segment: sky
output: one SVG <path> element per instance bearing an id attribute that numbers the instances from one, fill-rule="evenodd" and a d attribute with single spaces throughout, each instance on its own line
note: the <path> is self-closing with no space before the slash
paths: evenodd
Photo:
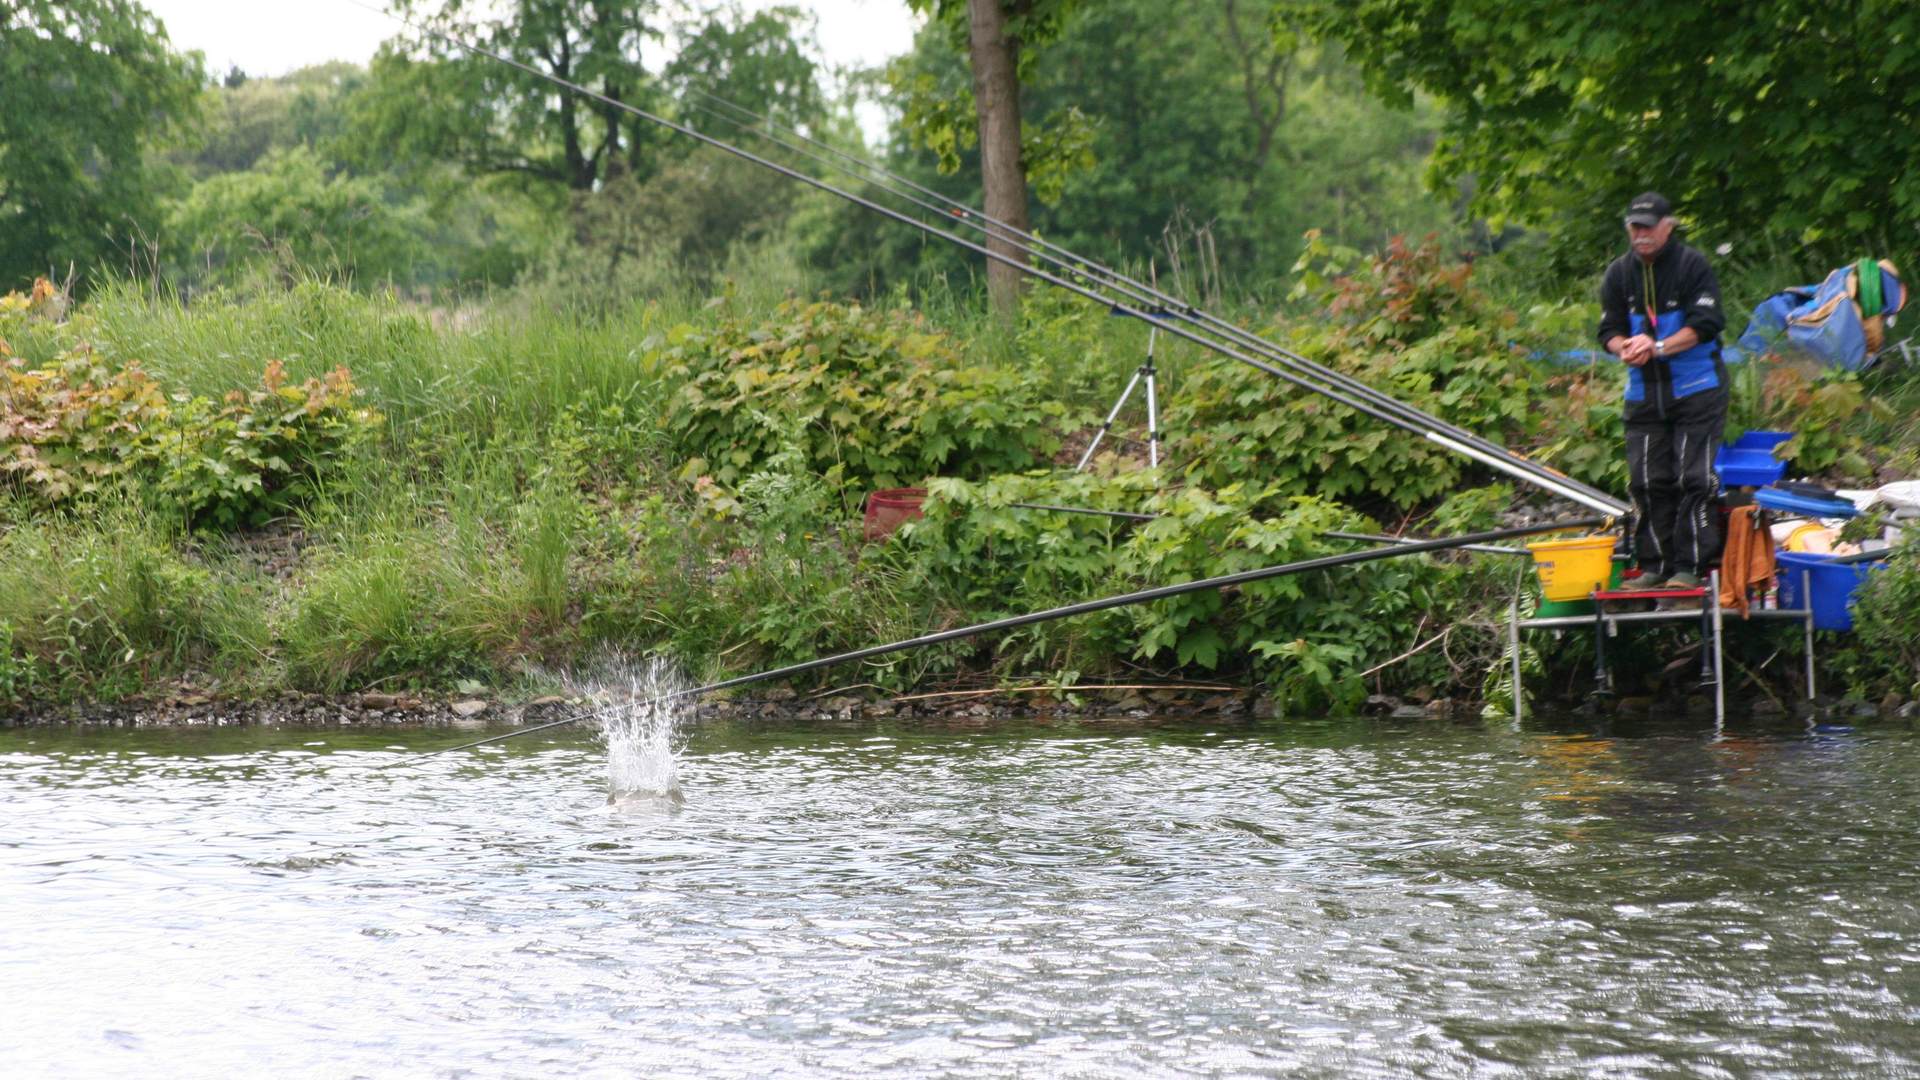
<path id="1" fill-rule="evenodd" d="M 236 65 L 252 76 L 274 76 L 311 64 L 337 59 L 365 63 L 383 40 L 400 32 L 400 24 L 351 0 L 140 0 L 163 21 L 175 49 L 204 52 L 209 71 L 219 74 Z M 818 38 L 827 64 L 872 66 L 909 49 L 915 21 L 904 0 L 786 0 L 791 4 L 813 12 L 818 18 Z M 773 6 L 777 0 L 742 0 L 741 6 L 750 11 Z M 363 0 L 378 8 L 380 0 Z"/>

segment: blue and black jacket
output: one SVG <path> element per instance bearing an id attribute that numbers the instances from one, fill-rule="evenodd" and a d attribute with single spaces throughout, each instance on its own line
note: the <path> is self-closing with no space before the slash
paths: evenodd
<path id="1" fill-rule="evenodd" d="M 1657 340 L 1691 327 L 1701 340 L 1693 347 L 1630 369 L 1626 397 L 1628 419 L 1667 419 L 1679 401 L 1726 386 L 1726 375 L 1719 338 L 1726 322 L 1717 281 L 1704 256 L 1696 249 L 1671 239 L 1649 265 L 1631 251 L 1612 262 L 1603 276 L 1600 293 L 1603 314 L 1598 333 L 1602 348 L 1614 336 L 1648 333 Z"/>

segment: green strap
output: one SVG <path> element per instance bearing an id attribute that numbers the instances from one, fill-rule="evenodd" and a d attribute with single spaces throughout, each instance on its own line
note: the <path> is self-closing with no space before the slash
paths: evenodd
<path id="1" fill-rule="evenodd" d="M 1860 259 L 1855 270 L 1858 278 L 1857 300 L 1863 317 L 1870 318 L 1881 313 L 1884 303 L 1881 273 L 1878 263 L 1869 257 Z"/>

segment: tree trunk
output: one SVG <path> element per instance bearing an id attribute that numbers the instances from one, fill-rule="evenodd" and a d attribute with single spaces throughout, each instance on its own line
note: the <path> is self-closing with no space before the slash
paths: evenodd
<path id="1" fill-rule="evenodd" d="M 1008 36 L 1002 0 L 967 0 L 970 27 L 969 49 L 978 124 L 985 212 L 990 218 L 1024 231 L 1029 228 L 1024 166 L 1021 157 L 1021 123 L 1016 65 L 1019 43 Z M 988 292 L 993 309 L 1004 318 L 1017 314 L 1023 273 L 1017 266 L 989 258 L 987 269 Z M 986 244 L 989 250 L 1024 263 L 1019 245 L 991 233 Z"/>

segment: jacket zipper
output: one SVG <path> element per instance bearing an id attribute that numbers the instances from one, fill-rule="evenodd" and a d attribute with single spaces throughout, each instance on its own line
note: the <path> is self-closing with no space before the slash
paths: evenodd
<path id="1" fill-rule="evenodd" d="M 1658 300 L 1655 275 L 1652 264 L 1642 262 L 1642 287 L 1646 306 L 1649 335 L 1658 340 L 1660 333 L 1658 319 Z M 1662 379 L 1658 373 L 1666 366 L 1659 361 L 1651 361 L 1643 367 L 1643 382 L 1651 382 L 1656 413 L 1659 419 L 1665 420 L 1667 411 L 1666 395 L 1662 391 L 1663 382 L 1670 392 L 1670 369 L 1666 369 L 1668 379 Z M 1650 379 L 1645 367 L 1658 364 Z"/>

